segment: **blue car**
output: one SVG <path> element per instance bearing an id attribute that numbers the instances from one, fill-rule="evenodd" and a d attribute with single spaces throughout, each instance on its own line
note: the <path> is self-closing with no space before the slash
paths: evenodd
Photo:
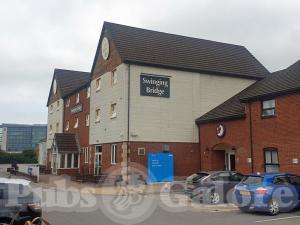
<path id="1" fill-rule="evenodd" d="M 258 211 L 266 212 L 270 215 L 276 215 L 281 212 L 287 212 L 300 207 L 300 176 L 294 174 L 280 173 L 268 173 L 264 174 L 254 174 L 246 176 L 243 179 L 238 185 L 236 185 L 233 193 L 234 203 L 238 206 L 241 211 L 246 212 L 251 210 Z"/>

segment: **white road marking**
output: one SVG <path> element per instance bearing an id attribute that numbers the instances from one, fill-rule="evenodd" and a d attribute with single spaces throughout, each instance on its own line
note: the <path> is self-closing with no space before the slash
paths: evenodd
<path id="1" fill-rule="evenodd" d="M 273 219 L 264 220 L 256 221 L 256 223 L 260 223 L 269 222 L 275 221 L 286 220 L 291 219 L 300 218 L 300 216 L 292 216 L 290 217 L 284 217 Z"/>

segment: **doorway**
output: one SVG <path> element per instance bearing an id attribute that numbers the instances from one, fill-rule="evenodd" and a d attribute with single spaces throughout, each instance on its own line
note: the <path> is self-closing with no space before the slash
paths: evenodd
<path id="1" fill-rule="evenodd" d="M 236 169 L 236 165 L 235 152 L 231 151 L 226 151 L 225 154 L 225 162 L 226 170 L 229 171 L 235 171 Z"/>
<path id="2" fill-rule="evenodd" d="M 97 176 L 101 175 L 102 161 L 102 147 L 101 145 L 97 145 L 96 147 L 95 145 L 95 160 L 94 175 Z"/>

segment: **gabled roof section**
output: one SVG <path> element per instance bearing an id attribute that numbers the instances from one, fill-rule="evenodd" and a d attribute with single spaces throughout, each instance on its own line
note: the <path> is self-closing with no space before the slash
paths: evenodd
<path id="1" fill-rule="evenodd" d="M 76 136 L 75 134 L 74 134 L 56 133 L 54 137 L 55 144 L 57 148 L 58 153 L 77 153 L 79 152 L 79 148 Z"/>
<path id="2" fill-rule="evenodd" d="M 242 77 L 254 79 L 260 79 L 265 77 L 269 72 L 246 48 L 242 46 L 217 42 L 161 32 L 132 27 L 108 22 L 104 23 L 96 54 L 92 71 L 93 72 L 96 60 L 100 52 L 101 38 L 104 31 L 108 32 L 116 47 L 123 61 L 129 63 L 163 67 L 189 71 L 194 71 L 224 75 Z"/>
<path id="3" fill-rule="evenodd" d="M 300 61 L 297 62 L 285 69 L 273 73 L 266 78 L 258 82 L 250 89 L 239 97 L 242 102 L 248 102 L 263 99 L 271 98 L 277 96 L 298 92 L 300 92 Z"/>
<path id="4" fill-rule="evenodd" d="M 198 124 L 202 124 L 212 122 L 216 122 L 228 120 L 240 119 L 245 117 L 246 116 L 245 109 L 245 104 L 240 102 L 240 96 L 241 96 L 253 87 L 254 87 L 257 82 L 256 82 L 229 99 L 224 102 L 208 112 L 197 119 L 196 118 L 196 123 Z"/>
<path id="5" fill-rule="evenodd" d="M 57 84 L 57 88 L 61 98 L 64 98 L 70 95 L 76 91 L 88 85 L 90 81 L 90 73 L 88 72 L 75 71 L 71 70 L 59 69 L 55 69 L 51 86 L 47 103 L 47 107 L 50 103 L 52 92 L 52 88 L 54 79 L 56 80 Z"/>

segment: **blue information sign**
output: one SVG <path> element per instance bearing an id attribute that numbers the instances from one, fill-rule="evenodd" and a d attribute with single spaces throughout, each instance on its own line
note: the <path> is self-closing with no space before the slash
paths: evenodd
<path id="1" fill-rule="evenodd" d="M 147 155 L 148 163 L 148 176 L 147 181 L 148 183 L 159 182 L 170 182 L 174 181 L 174 158 L 173 154 L 167 153 L 155 153 L 153 154 L 149 154 Z"/>

